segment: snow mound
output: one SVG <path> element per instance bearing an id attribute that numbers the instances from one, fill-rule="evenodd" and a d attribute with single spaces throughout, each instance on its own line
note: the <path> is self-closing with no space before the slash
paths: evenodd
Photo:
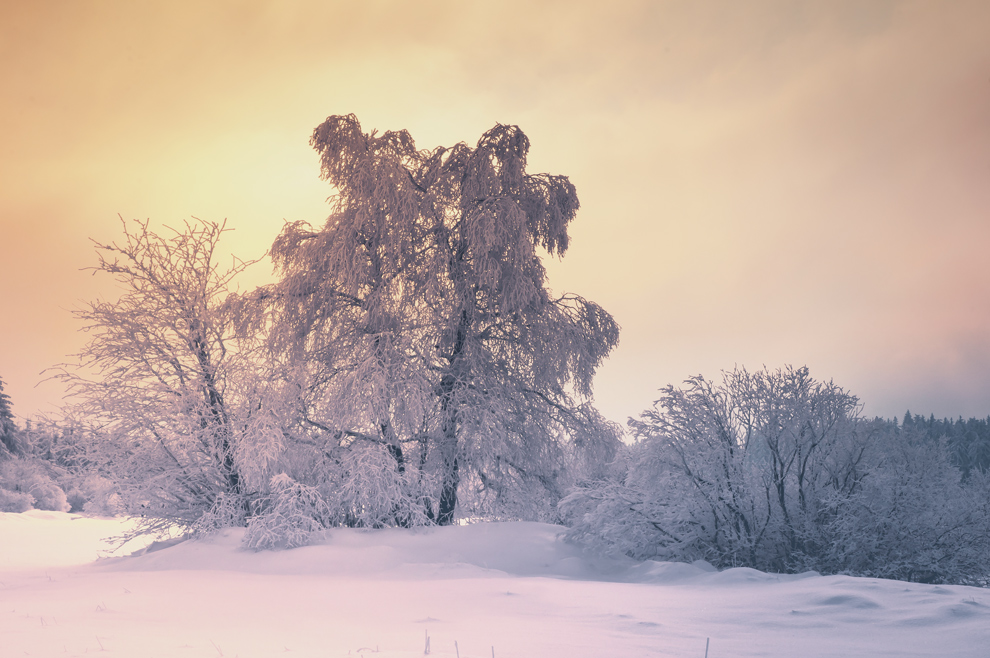
<path id="1" fill-rule="evenodd" d="M 49 512 L 0 515 L 0 655 L 84 655 L 176 657 L 218 655 L 265 658 L 290 652 L 297 658 L 374 654 L 383 658 L 423 656 L 427 640 L 436 658 L 530 656 L 548 658 L 653 657 L 698 658 L 710 647 L 710 656 L 834 658 L 893 656 L 900 658 L 968 658 L 986 655 L 990 640 L 990 594 L 988 590 L 958 586 L 937 586 L 843 576 L 769 574 L 740 567 L 719 572 L 707 563 L 681 564 L 594 557 L 561 540 L 561 527 L 536 523 L 494 523 L 438 528 L 329 531 L 316 545 L 276 552 L 254 552 L 241 548 L 242 530 L 230 530 L 206 539 L 151 545 L 126 557 L 94 559 L 106 547 L 101 538 L 128 530 L 130 522 Z"/>
<path id="2" fill-rule="evenodd" d="M 329 530 L 312 545 L 280 551 L 253 551 L 241 548 L 244 529 L 229 529 L 215 535 L 186 541 L 158 549 L 154 545 L 131 556 L 101 560 L 98 567 L 118 571 L 215 570 L 263 574 L 310 574 L 371 577 L 383 575 L 417 577 L 428 575 L 453 578 L 492 575 L 559 577 L 584 580 L 657 581 L 657 575 L 632 561 L 619 558 L 602 558 L 585 554 L 580 548 L 562 540 L 563 527 L 535 522 L 507 522 L 407 529 L 356 529 L 344 528 Z M 698 573 L 705 572 L 690 565 L 678 565 Z"/>

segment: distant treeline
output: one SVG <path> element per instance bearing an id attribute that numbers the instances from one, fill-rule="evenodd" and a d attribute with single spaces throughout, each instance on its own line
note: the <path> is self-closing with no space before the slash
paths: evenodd
<path id="1" fill-rule="evenodd" d="M 982 419 L 972 418 L 965 420 L 961 417 L 956 420 L 946 418 L 936 419 L 933 414 L 927 418 L 917 414 L 913 415 L 907 410 L 901 424 L 902 429 L 924 433 L 930 440 L 946 440 L 953 464 L 962 471 L 963 477 L 967 478 L 973 469 L 985 472 L 990 468 L 990 416 Z M 896 424 L 896 420 L 889 422 Z"/>

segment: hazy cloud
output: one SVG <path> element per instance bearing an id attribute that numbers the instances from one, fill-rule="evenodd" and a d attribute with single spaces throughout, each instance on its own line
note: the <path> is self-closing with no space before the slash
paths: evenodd
<path id="1" fill-rule="evenodd" d="M 583 204 L 568 257 L 551 265 L 552 287 L 586 295 L 614 313 L 624 330 L 620 346 L 596 385 L 603 411 L 619 420 L 644 408 L 660 385 L 722 368 L 803 363 L 861 396 L 873 413 L 987 414 L 990 268 L 983 252 L 990 236 L 990 48 L 985 37 L 990 8 L 979 2 L 621 2 L 374 2 L 7 3 L 0 11 L 0 116 L 5 126 L 0 159 L 0 277 L 30 283 L 4 293 L 0 371 L 21 414 L 58 397 L 32 390 L 36 373 L 79 345 L 76 327 L 64 308 L 107 289 L 77 270 L 93 262 L 87 238 L 114 239 L 118 213 L 167 223 L 192 215 L 231 221 L 230 249 L 248 258 L 264 252 L 284 218 L 320 221 L 327 212 L 308 133 L 328 114 L 356 112 L 366 129 L 408 128 L 423 147 L 475 140 L 496 122 L 519 124 L 532 139 L 531 168 L 571 175 Z"/>

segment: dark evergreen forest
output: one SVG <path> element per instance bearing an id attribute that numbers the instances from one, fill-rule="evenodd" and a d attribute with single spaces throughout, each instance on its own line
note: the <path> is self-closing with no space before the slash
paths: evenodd
<path id="1" fill-rule="evenodd" d="M 905 429 L 923 432 L 927 438 L 933 441 L 946 440 L 953 464 L 962 471 L 964 479 L 969 477 L 970 473 L 975 470 L 986 472 L 990 467 L 990 416 L 983 418 L 970 418 L 965 420 L 961 417 L 955 420 L 947 418 L 936 419 L 933 414 L 927 417 L 907 411 L 900 426 Z M 897 420 L 887 421 L 896 426 Z"/>

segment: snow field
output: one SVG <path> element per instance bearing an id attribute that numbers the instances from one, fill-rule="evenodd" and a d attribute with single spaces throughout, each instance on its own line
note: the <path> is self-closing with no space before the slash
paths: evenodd
<path id="1" fill-rule="evenodd" d="M 206 541 L 189 541 L 136 556 L 93 560 L 103 536 L 121 533 L 124 522 L 45 512 L 0 515 L 0 658 L 17 656 L 240 657 L 423 657 L 427 633 L 432 656 L 471 658 L 508 657 L 565 658 L 673 656 L 701 658 L 710 637 L 709 658 L 756 656 L 905 656 L 983 657 L 990 655 L 990 590 L 811 574 L 779 576 L 742 568 L 716 572 L 708 566 L 592 558 L 557 540 L 558 527 L 533 523 L 505 523 L 413 530 L 333 530 L 321 544 L 287 551 L 254 553 L 238 548 L 242 531 L 230 531 Z"/>

